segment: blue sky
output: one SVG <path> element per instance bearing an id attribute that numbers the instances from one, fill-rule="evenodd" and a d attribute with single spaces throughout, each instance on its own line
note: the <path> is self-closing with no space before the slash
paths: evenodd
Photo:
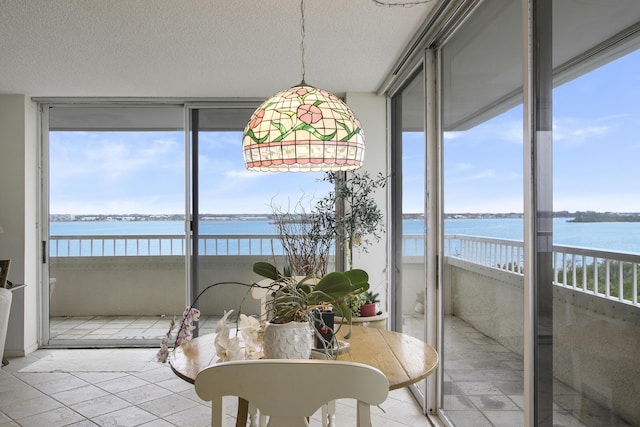
<path id="1" fill-rule="evenodd" d="M 640 121 L 640 50 L 559 87 L 554 92 L 554 210 L 640 212 L 640 141 L 637 133 Z M 137 133 L 59 132 L 50 135 L 50 212 L 83 214 L 112 213 L 120 214 L 135 213 L 149 214 L 180 213 L 184 212 L 184 148 L 182 132 L 141 132 Z M 522 108 L 518 107 L 465 132 L 445 134 L 445 212 L 522 212 Z M 267 173 L 247 171 L 244 167 L 240 145 L 241 133 L 202 134 L 200 159 L 201 179 L 201 213 L 270 213 L 272 204 L 292 208 L 301 199 L 305 210 L 309 209 L 313 198 L 323 196 L 329 189 L 328 184 L 317 182 L 321 174 L 305 173 Z M 421 212 L 423 208 L 422 160 L 421 135 L 407 135 L 404 154 L 405 212 Z"/>
<path id="2" fill-rule="evenodd" d="M 110 213 L 123 214 L 172 214 L 184 212 L 185 170 L 183 132 L 139 132 L 135 133 L 113 132 L 66 132 L 52 133 L 50 137 L 51 166 L 50 191 L 50 213 L 66 213 L 83 214 Z M 313 199 L 324 196 L 329 190 L 328 184 L 317 181 L 323 176 L 317 173 L 270 173 L 247 171 L 244 165 L 240 148 L 242 132 L 212 134 L 202 133 L 200 141 L 200 212 L 205 213 L 271 213 L 271 205 L 293 210 L 298 202 L 308 211 Z"/>
<path id="3" fill-rule="evenodd" d="M 627 56 L 556 88 L 553 94 L 554 123 L 553 138 L 553 174 L 554 210 L 583 211 L 587 210 L 621 212 L 640 212 L 640 206 L 640 139 L 637 134 L 640 122 L 640 49 Z M 445 212 L 522 212 L 523 189 L 522 132 L 522 107 L 517 107 L 466 132 L 446 134 L 444 152 Z"/>

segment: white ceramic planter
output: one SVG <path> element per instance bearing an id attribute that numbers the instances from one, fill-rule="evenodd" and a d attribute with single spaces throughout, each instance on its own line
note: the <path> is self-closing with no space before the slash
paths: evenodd
<path id="1" fill-rule="evenodd" d="M 307 322 L 291 322 L 283 324 L 275 324 L 267 322 L 264 332 L 263 343 L 263 350 L 265 358 L 270 359 L 308 359 L 310 355 L 312 347 L 312 333 L 310 324 Z"/>

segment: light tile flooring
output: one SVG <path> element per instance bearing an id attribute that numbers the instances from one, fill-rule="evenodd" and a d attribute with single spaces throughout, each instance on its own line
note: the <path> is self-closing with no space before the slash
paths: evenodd
<path id="1" fill-rule="evenodd" d="M 10 359 L 10 364 L 0 369 L 0 427 L 11 426 L 37 427 L 76 426 L 164 426 L 197 427 L 210 425 L 210 406 L 198 398 L 192 385 L 176 377 L 167 365 L 157 363 L 140 372 L 62 373 L 20 373 L 21 369 L 56 350 L 39 350 L 25 357 Z M 392 391 L 380 408 L 372 408 L 374 425 L 394 427 L 425 426 L 430 425 L 413 402 L 408 390 Z M 351 400 L 340 400 L 336 410 L 336 419 L 346 423 L 340 425 L 354 425 L 355 407 Z M 227 425 L 234 425 L 235 399 L 229 399 L 224 403 L 228 418 Z M 312 419 L 311 425 L 319 426 L 320 422 L 317 416 Z"/>
<path id="2" fill-rule="evenodd" d="M 36 373 L 18 372 L 23 368 L 58 349 L 41 349 L 25 357 L 10 359 L 10 364 L 0 369 L 0 427 L 11 426 L 39 427 L 44 426 L 164 426 L 197 427 L 210 425 L 210 405 L 198 398 L 192 385 L 176 377 L 167 364 L 151 363 L 146 370 L 138 372 L 100 372 Z M 169 320 L 157 318 L 92 318 L 55 319 L 51 323 L 52 336 L 66 340 L 72 337 L 92 340 L 101 339 L 115 339 L 119 337 L 156 338 L 162 337 L 166 332 Z M 406 388 L 391 392 L 388 398 L 380 407 L 372 409 L 373 425 L 389 427 L 430 426 Z M 355 407 L 353 401 L 341 400 L 337 405 L 336 418 L 340 425 L 354 425 Z M 234 415 L 236 411 L 235 400 L 230 398 L 225 404 L 229 425 L 235 425 Z M 216 319 L 204 319 L 201 323 L 201 334 L 213 331 Z M 311 421 L 311 425 L 322 425 L 317 415 Z"/>
<path id="3" fill-rule="evenodd" d="M 0 373 L 0 426 L 9 425 L 75 425 L 76 419 L 82 425 L 145 425 L 169 425 L 190 426 L 207 425 L 208 409 L 196 396 L 191 385 L 175 378 L 167 366 L 161 365 L 144 372 L 107 374 L 19 374 L 18 369 L 53 350 L 39 350 L 32 355 L 15 360 Z M 458 317 L 448 317 L 445 322 L 444 384 L 444 406 L 448 416 L 456 425 L 468 427 L 515 427 L 523 425 L 523 363 L 522 358 L 479 332 Z M 129 338 L 159 339 L 166 333 L 169 318 L 102 317 L 51 319 L 51 336 L 62 340 L 75 339 L 95 340 Z M 588 427 L 603 426 L 619 427 L 631 425 L 611 415 L 609 411 L 583 398 L 562 383 L 555 383 L 554 426 Z M 387 412 L 375 410 L 375 426 L 429 426 L 407 390 L 393 392 L 383 407 Z M 406 317 L 403 326 L 406 332 L 421 330 L 422 318 Z M 213 332 L 217 318 L 206 318 L 201 321 L 201 333 Z M 57 417 L 57 422 L 40 423 L 42 417 Z"/>
<path id="4" fill-rule="evenodd" d="M 523 387 L 523 358 L 518 354 L 514 353 L 480 332 L 459 318 L 453 316 L 446 319 L 444 330 L 445 341 L 444 360 L 444 406 L 448 416 L 455 425 L 473 427 L 517 427 L 523 425 L 524 392 Z M 553 423 L 554 427 L 626 427 L 631 425 L 613 415 L 611 411 L 582 396 L 566 385 L 554 380 L 554 396 Z"/>

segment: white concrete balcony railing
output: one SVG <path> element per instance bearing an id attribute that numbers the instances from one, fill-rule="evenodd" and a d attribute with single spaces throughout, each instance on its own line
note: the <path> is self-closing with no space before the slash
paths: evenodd
<path id="1" fill-rule="evenodd" d="M 558 286 L 640 308 L 638 293 L 638 275 L 640 263 L 640 255 L 621 252 L 557 245 L 553 245 L 553 254 L 554 284 Z M 487 267 L 522 274 L 523 268 L 524 245 L 522 241 L 462 235 L 448 235 L 445 240 L 445 254 L 449 257 L 456 258 Z"/>
<path id="2" fill-rule="evenodd" d="M 183 235 L 130 235 L 108 236 L 101 235 L 65 236 L 61 235 L 50 237 L 50 257 L 90 257 L 113 256 L 184 256 L 186 252 L 185 245 L 185 239 Z M 276 235 L 217 235 L 213 236 L 200 236 L 199 253 L 206 256 L 255 255 L 283 255 L 281 240 Z"/>
<path id="3" fill-rule="evenodd" d="M 584 248 L 555 245 L 553 261 L 555 285 L 640 307 L 638 295 L 638 273 L 640 262 L 640 255 Z M 139 235 L 105 236 L 53 236 L 50 240 L 50 257 L 99 257 L 122 256 L 128 257 L 145 256 L 185 256 L 185 236 L 177 235 Z M 487 267 L 521 274 L 523 270 L 524 245 L 522 241 L 463 235 L 446 235 L 445 240 L 445 255 Z M 283 256 L 282 245 L 277 235 L 213 235 L 200 237 L 199 254 L 203 256 Z M 403 255 L 415 260 L 424 255 L 424 238 L 419 235 L 405 235 L 402 243 Z"/>

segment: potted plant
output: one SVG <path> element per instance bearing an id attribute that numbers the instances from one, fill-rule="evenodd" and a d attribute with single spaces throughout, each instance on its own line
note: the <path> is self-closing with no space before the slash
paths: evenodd
<path id="1" fill-rule="evenodd" d="M 386 186 L 387 178 L 381 173 L 374 177 L 366 172 L 347 172 L 343 174 L 335 172 L 327 172 L 322 180 L 335 184 L 335 189 L 317 203 L 314 211 L 317 215 L 316 221 L 322 224 L 323 229 L 328 231 L 336 238 L 336 242 L 346 251 L 349 269 L 353 267 L 353 253 L 355 246 L 365 253 L 372 240 L 379 241 L 380 235 L 384 230 L 383 214 L 372 194 L 377 190 Z"/>
<path id="2" fill-rule="evenodd" d="M 311 325 L 319 321 L 323 312 L 329 310 L 342 318 L 342 322 L 350 329 L 344 338 L 349 338 L 351 331 L 351 311 L 346 302 L 347 298 L 368 291 L 368 274 L 364 270 L 354 269 L 343 272 L 331 272 L 320 278 L 315 276 L 291 276 L 283 274 L 272 264 L 265 262 L 256 262 L 252 271 L 268 280 L 260 285 L 270 296 L 266 303 L 267 319 L 263 341 L 263 350 L 267 358 L 307 358 L 311 349 Z M 280 338 L 277 330 L 286 329 L 288 334 L 295 334 L 292 329 L 299 330 L 298 338 Z M 275 354 L 282 346 L 286 352 L 303 350 L 294 356 Z"/>
<path id="3" fill-rule="evenodd" d="M 375 294 L 370 291 L 366 291 L 363 295 L 364 295 L 364 302 L 360 305 L 359 310 L 361 317 L 369 317 L 377 315 L 377 304 L 379 301 L 379 294 L 375 292 Z"/>

